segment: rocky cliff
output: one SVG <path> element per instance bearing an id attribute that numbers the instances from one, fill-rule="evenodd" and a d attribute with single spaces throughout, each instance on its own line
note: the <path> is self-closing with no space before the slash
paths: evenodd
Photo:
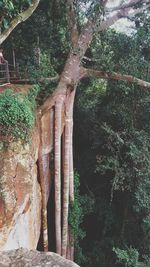
<path id="1" fill-rule="evenodd" d="M 53 176 L 54 204 L 54 208 L 55 238 L 54 245 L 57 253 L 69 259 L 73 259 L 73 245 L 71 233 L 68 229 L 68 218 L 69 200 L 73 201 L 73 155 L 72 151 L 73 107 L 73 103 L 75 92 L 70 91 L 66 96 L 54 95 L 50 98 L 50 102 L 47 108 L 40 108 L 36 110 L 36 123 L 30 143 L 24 143 L 20 141 L 11 142 L 11 138 L 18 138 L 14 136 L 11 137 L 11 134 L 7 133 L 7 127 L 5 130 L 5 141 L 0 135 L 0 250 L 5 250 L 16 249 L 21 247 L 31 249 L 36 249 L 41 234 L 40 241 L 44 251 L 48 251 L 49 244 L 48 235 L 50 228 L 47 219 L 47 205 L 50 193 L 52 178 Z M 12 110 L 9 110 L 11 116 L 11 122 L 13 119 Z M 20 129 L 18 125 L 19 121 L 15 120 L 18 122 L 16 129 Z M 14 110 L 14 117 L 18 111 Z M 7 109 L 7 101 L 5 101 L 6 107 Z M 5 114 L 5 109 L 2 115 Z M 10 121 L 8 116 L 7 121 Z M 3 124 L 6 127 L 6 123 Z M 14 129 L 14 123 L 12 127 Z M 61 236 L 63 237 L 61 242 Z"/>
<path id="2" fill-rule="evenodd" d="M 38 156 L 39 138 L 38 131 L 34 130 L 31 144 L 24 145 L 20 142 L 15 143 L 15 142 L 7 144 L 1 140 L 0 145 L 0 250 L 5 250 L 23 247 L 30 249 L 36 248 L 40 233 L 41 223 L 41 192 L 37 177 L 37 162 Z"/>
<path id="3" fill-rule="evenodd" d="M 51 184 L 51 173 L 54 166 L 50 166 L 51 160 L 51 154 L 54 144 L 54 134 L 53 130 L 54 120 L 54 111 L 52 107 L 50 110 L 41 117 L 40 127 L 35 127 L 29 144 L 24 144 L 18 141 L 12 143 L 6 139 L 0 138 L 0 250 L 16 249 L 22 247 L 30 249 L 35 249 L 38 243 L 41 229 L 43 207 L 42 204 L 42 198 L 44 199 L 45 207 L 46 208 L 49 196 Z M 41 146 L 41 153 L 43 165 L 43 178 L 40 184 L 38 160 L 39 158 L 39 149 Z M 62 131 L 64 126 L 63 111 L 62 113 Z"/>

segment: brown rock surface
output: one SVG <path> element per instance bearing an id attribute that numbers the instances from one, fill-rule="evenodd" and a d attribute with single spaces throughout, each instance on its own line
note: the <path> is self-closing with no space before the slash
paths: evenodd
<path id="1" fill-rule="evenodd" d="M 3 142 L 0 142 L 0 250 L 17 249 L 15 248 L 23 247 L 31 249 L 35 249 L 37 245 L 39 239 L 41 223 L 41 193 L 39 184 L 37 180 L 37 166 L 36 162 L 37 160 L 39 143 L 38 132 L 35 131 L 33 138 L 32 145 L 30 144 L 23 145 L 22 143 L 10 143 L 8 147 L 5 147 Z"/>
<path id="2" fill-rule="evenodd" d="M 13 250 L 5 252 L 0 252 L 0 266 L 3 267 L 79 267 L 79 266 L 71 261 L 67 260 L 60 256 L 52 252 L 47 252 L 47 253 L 34 250 L 28 251 L 30 250 L 24 249 L 16 249 L 18 250 Z"/>

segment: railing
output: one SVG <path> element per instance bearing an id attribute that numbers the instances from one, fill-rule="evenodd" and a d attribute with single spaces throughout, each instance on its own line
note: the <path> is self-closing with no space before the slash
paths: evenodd
<path id="1" fill-rule="evenodd" d="M 15 68 L 14 65 L 10 64 L 9 65 L 7 61 L 4 63 L 0 64 L 0 83 L 4 83 L 5 82 L 10 83 L 10 81 L 17 80 L 20 78 L 19 67 L 19 66 L 20 65 L 16 64 Z"/>

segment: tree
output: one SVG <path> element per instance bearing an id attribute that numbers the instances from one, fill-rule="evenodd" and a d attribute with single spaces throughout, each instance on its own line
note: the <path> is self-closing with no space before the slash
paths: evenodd
<path id="1" fill-rule="evenodd" d="M 70 44 L 71 48 L 63 70 L 60 76 L 59 82 L 53 96 L 48 97 L 44 104 L 40 108 L 43 115 L 54 103 L 56 98 L 62 96 L 67 96 L 65 107 L 66 107 L 66 119 L 67 117 L 68 107 L 69 103 L 68 98 L 72 91 L 72 90 L 76 91 L 77 86 L 80 80 L 85 77 L 89 76 L 93 76 L 103 78 L 118 80 L 126 80 L 129 82 L 134 82 L 139 84 L 145 87 L 149 87 L 150 84 L 136 78 L 130 76 L 122 75 L 115 73 L 109 73 L 93 70 L 89 70 L 83 67 L 81 62 L 95 35 L 102 31 L 107 29 L 117 21 L 121 18 L 127 17 L 129 13 L 135 4 L 138 4 L 142 1 L 131 1 L 127 4 L 122 4 L 113 10 L 116 10 L 115 14 L 111 16 L 109 11 L 107 16 L 102 19 L 103 13 L 107 12 L 107 1 L 100 3 L 96 1 L 86 11 L 84 15 L 84 20 L 85 22 L 80 31 L 78 30 L 77 19 L 77 3 L 81 5 L 80 1 L 75 3 L 69 0 L 65 3 L 67 3 L 67 14 L 68 22 L 70 33 Z M 62 240 L 63 256 L 66 256 L 67 244 L 68 222 L 67 224 L 68 204 L 68 199 L 67 195 L 69 191 L 68 175 L 69 165 L 69 152 L 68 152 L 71 142 L 69 139 L 72 138 L 69 132 L 68 125 L 67 123 L 65 124 L 67 133 L 66 136 L 66 143 L 65 148 L 66 154 L 64 155 L 66 164 L 64 168 L 64 189 L 65 191 L 63 201 L 65 209 L 63 213 L 63 221 Z M 70 136 L 68 140 L 67 139 Z"/>
<path id="2" fill-rule="evenodd" d="M 149 98 L 150 92 L 135 84 L 129 84 L 126 82 L 117 82 L 91 79 L 85 78 L 80 85 L 78 90 L 74 116 L 75 128 L 74 146 L 75 152 L 75 166 L 81 177 L 81 193 L 92 192 L 94 195 L 95 203 L 93 213 L 90 217 L 85 219 L 84 226 L 87 232 L 87 236 L 81 244 L 84 254 L 89 258 L 85 266 L 97 266 L 101 263 L 102 266 L 119 266 L 115 262 L 115 257 L 112 251 L 113 246 L 121 248 L 119 262 L 121 262 L 121 256 L 126 255 L 133 256 L 131 260 L 135 258 L 132 252 L 138 251 L 139 257 L 139 266 L 149 266 L 148 260 L 150 253 L 148 242 L 149 238 L 149 225 L 148 221 L 149 213 L 149 162 L 149 119 Z M 129 36 L 110 30 L 101 34 L 100 41 L 95 43 L 91 48 L 92 53 L 99 61 L 91 63 L 96 67 L 103 65 L 103 69 L 120 67 L 120 72 L 126 72 L 134 74 L 149 80 L 149 73 L 147 73 L 147 65 L 149 61 L 143 59 L 143 50 L 138 41 L 144 26 L 140 26 L 139 30 L 136 34 Z M 148 34 L 143 33 L 141 41 L 144 44 Z M 129 257 L 126 257 L 126 262 L 123 266 L 129 265 Z M 103 48 L 103 55 L 99 54 Z M 132 265 L 135 266 L 134 260 Z"/>
<path id="3" fill-rule="evenodd" d="M 40 106 L 38 110 L 39 119 L 40 121 L 43 115 L 49 111 L 51 107 L 54 107 L 55 113 L 55 186 L 56 203 L 57 211 L 55 220 L 56 226 L 56 234 L 57 248 L 56 252 L 60 253 L 62 251 L 62 255 L 66 257 L 67 250 L 68 230 L 68 223 L 69 189 L 72 186 L 69 186 L 69 173 L 72 173 L 72 150 L 71 146 L 72 142 L 72 123 L 73 105 L 76 89 L 81 79 L 89 76 L 99 78 L 119 80 L 125 80 L 131 83 L 136 83 L 141 85 L 142 87 L 149 88 L 150 84 L 140 79 L 127 75 L 123 75 L 113 72 L 104 72 L 101 70 L 96 70 L 88 69 L 83 66 L 82 61 L 90 45 L 97 34 L 106 30 L 117 21 L 122 18 L 128 17 L 135 6 L 138 8 L 134 11 L 137 12 L 142 9 L 146 10 L 148 4 L 146 0 L 141 1 L 139 0 L 131 0 L 126 4 L 121 1 L 121 4 L 111 9 L 107 5 L 109 1 L 79 1 L 67 0 L 65 1 L 59 1 L 65 8 L 67 18 L 70 37 L 70 50 L 63 69 L 59 77 L 59 81 L 56 89 L 52 96 L 49 96 L 46 100 L 43 105 Z M 61 120 L 60 118 L 63 107 L 66 115 L 65 126 L 64 149 L 64 160 L 63 171 L 64 175 L 63 179 L 64 183 L 63 187 L 64 191 L 63 198 L 63 215 L 62 238 L 61 249 L 60 248 L 60 241 L 61 225 L 60 221 L 61 215 L 60 198 L 60 194 L 58 194 L 58 188 L 60 191 L 60 171 L 61 161 L 60 149 L 61 145 L 60 126 L 59 124 Z M 1 44 L 17 25 L 28 18 L 36 8 L 39 2 L 40 1 L 33 1 L 31 5 L 26 9 L 24 5 L 22 13 L 18 13 L 10 23 L 7 29 L 2 29 Z M 62 102 L 58 100 L 62 98 Z M 46 212 L 42 214 L 45 216 Z"/>

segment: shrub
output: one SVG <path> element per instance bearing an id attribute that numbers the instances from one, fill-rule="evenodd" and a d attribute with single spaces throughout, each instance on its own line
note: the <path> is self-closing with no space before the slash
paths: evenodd
<path id="1" fill-rule="evenodd" d="M 128 267 L 149 267 L 150 265 L 150 259 L 149 259 L 145 257 L 145 259 L 143 256 L 143 260 L 145 261 L 139 261 L 139 255 L 138 251 L 134 248 L 130 247 L 127 247 L 126 250 L 124 250 L 117 248 L 113 248 L 113 250 L 115 253 L 117 257 L 117 260 L 118 262 L 123 264 L 123 266 Z"/>
<path id="2" fill-rule="evenodd" d="M 8 138 L 8 140 L 14 140 L 19 138 L 20 139 L 24 141 L 27 141 L 29 137 L 29 134 L 33 126 L 35 121 L 33 112 L 31 104 L 27 97 L 26 98 L 20 93 L 15 93 L 10 89 L 6 89 L 5 92 L 1 93 L 0 96 L 0 134 Z"/>

